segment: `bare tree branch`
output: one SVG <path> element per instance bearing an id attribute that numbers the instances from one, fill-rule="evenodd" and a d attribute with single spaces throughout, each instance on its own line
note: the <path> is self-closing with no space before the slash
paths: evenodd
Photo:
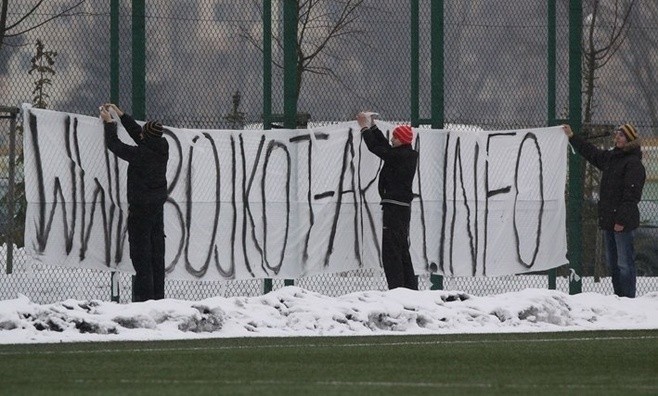
<path id="1" fill-rule="evenodd" d="M 34 7 L 21 17 L 18 21 L 11 25 L 6 27 L 4 30 L 7 31 L 17 26 L 34 13 L 41 5 L 44 1 L 45 0 L 40 0 Z"/>
<path id="2" fill-rule="evenodd" d="M 582 44 L 583 52 L 583 72 L 585 103 L 583 122 L 587 124 L 591 123 L 595 107 L 594 100 L 598 70 L 606 66 L 625 42 L 630 26 L 630 15 L 636 0 L 632 0 L 624 10 L 622 15 L 620 0 L 615 0 L 614 5 L 609 12 L 602 9 L 600 0 L 593 0 L 591 14 L 586 18 L 587 30 Z M 605 21 L 605 16 L 610 14 L 612 16 L 609 28 L 606 32 Z"/>
<path id="3" fill-rule="evenodd" d="M 0 12 L 0 49 L 2 46 L 2 44 L 4 40 L 5 32 L 6 20 L 8 9 L 8 0 L 2 0 Z"/>
<path id="4" fill-rule="evenodd" d="M 625 52 L 622 61 L 629 70 L 628 76 L 634 81 L 634 85 L 638 88 L 638 95 L 633 95 L 629 97 L 622 96 L 618 98 L 625 106 L 632 108 L 637 108 L 642 102 L 639 98 L 643 99 L 645 106 L 642 111 L 650 117 L 650 125 L 654 125 L 653 135 L 658 135 L 658 130 L 655 126 L 658 125 L 658 97 L 656 94 L 656 87 L 658 87 L 658 75 L 655 71 L 655 66 L 650 56 L 647 56 L 647 51 L 658 46 L 658 40 L 653 29 L 649 28 L 631 30 L 628 39 L 633 42 L 635 50 Z M 658 2 L 648 2 L 643 5 L 643 17 L 648 18 L 655 17 L 658 13 Z"/>
<path id="5" fill-rule="evenodd" d="M 69 14 L 69 10 L 70 11 L 78 7 L 83 4 L 85 0 L 81 0 L 76 4 L 57 14 L 39 23 L 21 31 L 16 33 L 9 34 L 5 33 L 5 37 L 13 37 L 21 35 L 38 28 L 42 26 L 51 21 L 60 17 L 77 15 L 79 14 Z M 20 21 L 7 28 L 6 31 L 15 27 L 27 17 L 30 15 L 26 14 Z M 30 12 L 30 13 L 44 1 L 42 0 Z"/>
<path id="6" fill-rule="evenodd" d="M 297 87 L 296 92 L 298 97 L 301 90 L 304 74 L 326 75 L 338 81 L 335 72 L 325 65 L 314 66 L 321 56 L 329 56 L 329 47 L 332 42 L 344 39 L 349 36 L 354 36 L 364 33 L 360 30 L 353 27 L 358 18 L 357 12 L 366 0 L 348 0 L 327 2 L 322 0 L 297 0 L 297 21 L 298 25 L 297 36 Z M 263 51 L 261 39 L 243 28 L 241 36 L 259 50 Z M 273 45 L 280 50 L 284 49 L 281 35 L 272 35 Z M 273 59 L 272 63 L 278 68 L 283 68 L 282 62 Z M 335 12 L 324 7 L 328 2 L 337 11 Z"/>

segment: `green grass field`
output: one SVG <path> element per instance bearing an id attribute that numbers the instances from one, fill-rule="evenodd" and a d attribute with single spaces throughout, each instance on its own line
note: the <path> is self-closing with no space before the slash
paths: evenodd
<path id="1" fill-rule="evenodd" d="M 460 394 L 541 395 L 546 394 L 611 395 L 658 394 L 658 331 L 587 332 L 463 335 L 285 338 L 254 338 L 181 341 L 13 345 L 0 345 L 0 394 L 5 395 L 250 395 L 417 395 Z"/>

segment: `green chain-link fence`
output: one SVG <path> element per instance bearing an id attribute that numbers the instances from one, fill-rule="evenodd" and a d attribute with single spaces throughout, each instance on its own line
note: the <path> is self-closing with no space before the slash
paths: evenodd
<path id="1" fill-rule="evenodd" d="M 574 118 L 570 111 L 570 42 L 574 36 L 568 22 L 575 6 L 582 14 L 581 36 L 589 43 L 589 26 L 595 26 L 593 39 L 600 47 L 615 29 L 614 10 L 602 2 L 594 15 L 594 1 L 550 0 L 545 2 L 478 0 L 423 1 L 391 0 L 318 1 L 310 10 L 291 0 L 218 1 L 200 0 L 114 0 L 106 2 L 52 0 L 29 14 L 37 1 L 10 2 L 4 39 L 0 51 L 0 107 L 42 101 L 47 108 L 74 113 L 96 115 L 98 104 L 112 100 L 140 118 L 160 119 L 167 125 L 194 128 L 230 128 L 290 126 L 291 122 L 318 124 L 350 120 L 362 109 L 375 109 L 387 120 L 413 123 L 420 127 L 508 129 L 548 126 Z M 658 6 L 653 0 L 621 1 L 617 20 L 623 20 L 625 9 L 632 8 L 621 30 L 622 41 L 611 46 L 611 57 L 595 70 L 594 91 L 582 95 L 584 134 L 628 121 L 634 123 L 645 137 L 654 136 L 658 130 L 658 74 Z M 37 303 L 73 298 L 109 299 L 112 294 L 110 276 L 107 272 L 46 266 L 29 262 L 16 238 L 10 254 L 6 243 L 1 252 L 0 299 L 12 298 L 21 292 Z M 658 290 L 658 250 L 654 242 L 658 233 L 658 141 L 646 138 L 644 163 L 649 174 L 642 204 L 642 226 L 636 234 L 639 268 L 638 295 Z M 361 270 L 356 272 L 314 276 L 296 280 L 295 285 L 330 295 L 387 287 L 381 271 Z M 198 299 L 214 295 L 255 295 L 263 293 L 263 280 L 218 282 L 166 281 L 168 298 Z M 483 294 L 549 286 L 548 274 L 492 278 L 443 278 L 443 288 Z M 583 291 L 611 293 L 610 280 L 600 266 L 600 245 L 586 215 L 579 237 L 583 240 L 582 263 Z M 13 112 L 4 111 L 0 120 L 0 181 L 8 182 L 9 139 Z M 118 274 L 116 287 L 122 302 L 131 299 L 130 275 Z M 15 180 L 20 194 L 22 135 L 17 127 Z M 298 20 L 292 59 L 285 56 L 292 46 L 286 24 L 291 15 Z M 567 268 L 557 270 L 556 288 L 570 291 Z M 4 241 L 8 240 L 6 199 L 1 208 Z M 579 80 L 585 93 L 587 67 L 583 66 Z M 25 206 L 18 193 L 15 213 Z M 583 212 L 594 195 L 583 196 Z M 430 288 L 430 280 L 422 276 L 421 288 Z M 282 287 L 284 280 L 274 280 L 273 288 Z M 37 57 L 37 40 L 42 44 L 41 57 Z M 569 218 L 569 228 L 580 220 Z M 44 55 L 50 51 L 51 64 Z"/>

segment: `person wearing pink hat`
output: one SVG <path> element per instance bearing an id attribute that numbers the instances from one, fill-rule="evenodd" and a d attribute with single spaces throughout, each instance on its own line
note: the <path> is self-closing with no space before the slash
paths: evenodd
<path id="1" fill-rule="evenodd" d="M 639 206 L 646 177 L 646 172 L 642 163 L 641 140 L 637 130 L 630 124 L 622 124 L 616 130 L 613 135 L 615 147 L 609 150 L 599 148 L 574 133 L 569 125 L 563 125 L 563 129 L 573 148 L 589 162 L 602 172 L 599 193 L 598 211 L 599 225 L 602 231 L 607 266 L 611 274 L 614 293 L 618 296 L 633 298 L 636 294 L 636 274 L 634 240 L 634 230 L 638 228 L 640 223 Z"/>
<path id="2" fill-rule="evenodd" d="M 368 113 L 361 112 L 357 116 L 357 121 L 361 129 L 363 139 L 369 150 L 384 161 L 379 175 L 378 190 L 380 195 L 383 215 L 382 250 L 383 266 L 389 289 L 403 287 L 414 290 L 418 290 L 418 282 L 414 271 L 410 254 L 409 229 L 411 210 L 411 202 L 413 198 L 412 185 L 416 171 L 418 158 L 418 152 L 412 148 L 413 134 L 412 128 L 407 125 L 400 125 L 394 128 L 390 143 L 379 128 L 374 123 Z"/>

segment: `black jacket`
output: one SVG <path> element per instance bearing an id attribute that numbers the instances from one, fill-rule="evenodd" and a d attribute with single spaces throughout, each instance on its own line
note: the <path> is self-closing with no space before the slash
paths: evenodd
<path id="1" fill-rule="evenodd" d="M 599 227 L 604 230 L 613 230 L 615 224 L 624 225 L 624 231 L 630 231 L 636 229 L 639 225 L 639 213 L 638 204 L 641 198 L 646 176 L 644 167 L 641 161 L 640 139 L 629 142 L 623 149 L 615 148 L 603 151 L 579 136 L 575 135 L 569 140 L 573 147 L 589 162 L 602 171 L 600 187 L 600 196 L 598 205 Z"/>
<path id="2" fill-rule="evenodd" d="M 144 134 L 144 140 L 140 136 L 142 129 L 129 114 L 124 113 L 121 117 L 121 123 L 138 146 L 125 144 L 118 139 L 117 132 L 117 125 L 113 122 L 104 124 L 106 145 L 116 156 L 128 162 L 127 181 L 127 195 L 128 203 L 132 205 L 162 205 L 167 199 L 167 185 L 166 174 L 168 158 L 168 141 L 163 137 L 154 137 L 148 134 Z"/>
<path id="3" fill-rule="evenodd" d="M 412 185 L 417 166 L 418 154 L 410 144 L 396 147 L 392 147 L 381 131 L 375 125 L 362 133 L 363 138 L 369 150 L 384 161 L 379 177 L 378 186 L 379 193 L 383 203 L 388 203 L 408 205 L 413 199 Z"/>

